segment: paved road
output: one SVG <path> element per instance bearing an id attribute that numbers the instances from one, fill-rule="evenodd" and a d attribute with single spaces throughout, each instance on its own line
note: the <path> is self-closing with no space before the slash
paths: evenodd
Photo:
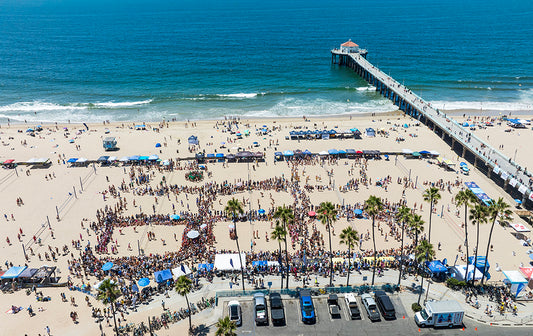
<path id="1" fill-rule="evenodd" d="M 392 295 L 391 299 L 395 305 L 397 316 L 395 320 L 382 320 L 378 322 L 370 322 L 359 297 L 357 298 L 362 317 L 362 320 L 350 320 L 348 312 L 348 308 L 341 295 L 339 301 L 341 312 L 341 319 L 332 319 L 328 311 L 326 297 L 313 297 L 317 319 L 317 323 L 313 325 L 305 325 L 301 319 L 298 299 L 284 299 L 285 311 L 287 324 L 283 326 L 273 326 L 270 320 L 269 326 L 256 326 L 253 314 L 253 307 L 251 299 L 241 301 L 243 316 L 243 325 L 236 330 L 238 335 L 292 336 L 297 335 L 337 335 L 341 336 L 356 335 L 459 335 L 504 335 L 508 336 L 519 335 L 533 335 L 533 328 L 507 328 L 484 325 L 465 318 L 465 328 L 443 329 L 436 329 L 428 328 L 420 330 L 412 318 L 408 316 L 406 309 L 397 295 Z M 227 314 L 226 306 L 224 310 Z"/>

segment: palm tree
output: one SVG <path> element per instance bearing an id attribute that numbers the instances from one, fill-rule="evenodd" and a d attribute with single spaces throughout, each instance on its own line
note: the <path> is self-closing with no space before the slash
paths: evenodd
<path id="1" fill-rule="evenodd" d="M 282 255 L 281 241 L 285 241 L 287 232 L 283 227 L 279 225 L 279 220 L 271 233 L 271 238 L 277 240 L 279 245 L 279 254 L 280 268 L 281 284 L 281 288 L 283 288 L 283 276 L 281 260 L 282 260 L 281 253 Z"/>
<path id="2" fill-rule="evenodd" d="M 374 251 L 373 256 L 373 270 L 372 281 L 371 285 L 374 286 L 376 268 L 377 264 L 376 254 L 375 231 L 375 218 L 380 212 L 384 208 L 382 203 L 381 198 L 372 195 L 364 202 L 364 208 L 367 213 L 372 217 L 372 231 L 373 247 Z"/>
<path id="3" fill-rule="evenodd" d="M 347 286 L 349 286 L 349 279 L 351 268 L 351 251 L 357 243 L 359 240 L 358 232 L 351 227 L 347 227 L 342 230 L 342 231 L 340 235 L 340 243 L 348 246 L 348 267 L 347 282 Z"/>
<path id="4" fill-rule="evenodd" d="M 237 247 L 238 253 L 241 268 L 242 288 L 245 292 L 244 273 L 244 263 L 241 257 L 241 255 L 238 238 L 237 231 L 237 215 L 244 212 L 242 203 L 238 199 L 233 198 L 228 201 L 227 205 L 224 210 L 231 215 L 233 220 L 234 225 L 235 239 Z"/>
<path id="5" fill-rule="evenodd" d="M 465 209 L 464 208 L 465 220 L 465 234 L 466 256 L 468 262 L 469 257 L 468 230 L 468 207 L 472 206 L 476 201 L 476 197 L 474 193 L 469 189 L 465 189 L 464 191 L 459 191 L 455 197 L 455 200 L 458 206 L 464 205 Z M 466 270 L 466 274 L 468 274 L 469 265 L 467 261 Z"/>
<path id="6" fill-rule="evenodd" d="M 511 216 L 512 212 L 509 208 L 511 207 L 506 203 L 503 198 L 500 197 L 497 201 L 491 200 L 489 206 L 488 210 L 490 218 L 492 221 L 491 227 L 488 240 L 485 258 L 486 265 L 488 265 L 488 258 L 490 247 L 493 230 L 496 220 L 498 220 L 502 223 L 512 220 Z M 481 285 L 483 284 L 485 276 L 485 270 L 484 270 L 481 281 Z"/>
<path id="7" fill-rule="evenodd" d="M 417 214 L 412 214 L 412 216 L 410 216 L 409 225 L 410 230 L 415 234 L 415 248 L 418 244 L 418 240 L 419 234 L 423 232 L 424 228 L 423 225 L 426 223 L 422 220 L 422 216 Z"/>
<path id="8" fill-rule="evenodd" d="M 398 286 L 400 286 L 402 272 L 403 262 L 403 255 L 404 235 L 405 227 L 410 221 L 412 215 L 411 213 L 411 209 L 405 206 L 401 206 L 398 210 L 396 217 L 397 221 L 400 223 L 402 232 L 401 237 L 401 252 L 399 269 Z"/>
<path id="9" fill-rule="evenodd" d="M 337 211 L 334 205 L 330 202 L 322 202 L 317 210 L 318 218 L 323 224 L 325 224 L 328 230 L 329 243 L 330 257 L 330 287 L 333 286 L 333 269 L 332 254 L 331 231 L 331 227 L 336 219 Z"/>
<path id="10" fill-rule="evenodd" d="M 235 322 L 231 321 L 228 315 L 223 318 L 219 318 L 219 319 L 216 325 L 217 329 L 215 333 L 216 336 L 235 336 L 236 334 L 235 332 L 237 328 Z"/>
<path id="11" fill-rule="evenodd" d="M 187 294 L 191 293 L 192 286 L 192 282 L 187 276 L 183 275 L 177 279 L 177 280 L 175 284 L 175 289 L 178 294 L 185 297 L 187 305 L 189 312 L 191 311 L 189 302 Z M 192 323 L 191 318 L 192 314 L 189 314 L 188 318 L 189 320 L 189 332 L 192 333 Z"/>
<path id="12" fill-rule="evenodd" d="M 284 205 L 277 208 L 273 216 L 273 217 L 281 220 L 283 224 L 283 229 L 288 233 L 287 225 L 294 220 L 294 216 L 293 212 L 291 208 Z M 286 288 L 288 289 L 289 285 L 290 267 L 288 255 L 287 239 L 285 239 L 285 246 L 286 268 Z"/>
<path id="13" fill-rule="evenodd" d="M 478 256 L 479 234 L 479 225 L 487 222 L 488 218 L 487 219 L 488 213 L 488 208 L 483 205 L 479 204 L 475 204 L 474 208 L 470 210 L 470 214 L 469 218 L 472 222 L 472 223 L 476 225 L 477 229 L 476 246 L 475 251 L 474 266 L 474 270 L 472 278 L 472 283 L 474 282 L 475 276 L 475 272 L 477 261 Z M 468 274 L 466 274 L 466 281 L 468 281 Z M 469 261 L 467 260 L 467 266 Z"/>
<path id="14" fill-rule="evenodd" d="M 430 261 L 433 260 L 435 253 L 433 246 L 430 242 L 426 240 L 422 240 L 415 250 L 415 256 L 418 263 L 419 263 L 419 267 L 424 265 L 426 261 Z M 424 277 L 422 274 L 421 279 L 422 277 L 420 291 L 418 301 L 419 306 L 422 293 L 423 283 Z"/>
<path id="15" fill-rule="evenodd" d="M 429 226 L 428 237 L 428 242 L 431 242 L 431 231 L 432 215 L 434 207 L 438 202 L 438 201 L 441 197 L 440 192 L 439 194 L 439 189 L 435 187 L 429 187 L 431 188 L 425 190 L 423 197 L 424 201 L 429 202 L 430 204 Z"/>
<path id="16" fill-rule="evenodd" d="M 116 300 L 121 294 L 121 292 L 116 283 L 110 279 L 105 279 L 98 288 L 98 292 L 97 299 L 103 301 L 104 305 L 110 303 L 112 310 L 115 329 L 115 334 L 118 335 L 118 331 L 115 314 L 115 309 L 114 304 Z"/>

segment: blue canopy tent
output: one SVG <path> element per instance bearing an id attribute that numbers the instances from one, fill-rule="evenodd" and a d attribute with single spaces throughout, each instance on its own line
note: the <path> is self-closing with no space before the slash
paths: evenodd
<path id="1" fill-rule="evenodd" d="M 253 267 L 266 267 L 268 266 L 268 262 L 266 260 L 263 260 L 259 261 L 253 261 L 252 264 Z"/>
<path id="2" fill-rule="evenodd" d="M 358 217 L 362 217 L 363 215 L 363 210 L 361 209 L 356 209 L 353 211 L 355 216 Z"/>
<path id="3" fill-rule="evenodd" d="M 418 152 L 423 155 L 427 155 L 432 154 L 430 152 L 426 150 L 423 150 Z"/>
<path id="4" fill-rule="evenodd" d="M 283 156 L 284 155 L 280 152 L 275 152 L 274 155 L 276 161 L 278 161 L 282 160 Z"/>
<path id="5" fill-rule="evenodd" d="M 222 153 L 218 153 L 214 156 L 217 158 L 224 158 L 224 154 Z"/>
<path id="6" fill-rule="evenodd" d="M 147 161 L 149 160 L 149 156 L 139 156 L 139 160 L 142 161 Z"/>
<path id="7" fill-rule="evenodd" d="M 449 271 L 448 270 L 444 264 L 440 261 L 438 260 L 434 260 L 430 262 L 426 261 L 426 267 L 434 274 L 439 274 L 445 272 Z"/>
<path id="8" fill-rule="evenodd" d="M 328 152 L 330 155 L 338 155 L 339 153 L 339 151 L 335 149 L 329 149 Z"/>
<path id="9" fill-rule="evenodd" d="M 199 144 L 198 139 L 196 136 L 192 135 L 188 138 L 188 143 L 190 144 L 197 145 Z"/>
<path id="10" fill-rule="evenodd" d="M 305 155 L 312 155 L 312 153 L 307 149 L 303 151 L 302 154 Z"/>
<path id="11" fill-rule="evenodd" d="M 160 148 L 161 147 L 161 143 L 156 143 L 155 146 L 156 148 Z"/>
<path id="12" fill-rule="evenodd" d="M 157 161 L 159 158 L 159 156 L 154 154 L 155 155 L 150 155 L 148 158 L 148 160 L 153 161 Z"/>
<path id="13" fill-rule="evenodd" d="M 180 218 L 180 216 L 175 214 L 173 215 L 171 215 L 171 219 L 175 220 L 179 220 Z"/>
<path id="14" fill-rule="evenodd" d="M 263 213 L 264 215 L 266 211 L 264 209 L 260 209 L 259 208 L 258 213 L 262 215 Z"/>
<path id="15" fill-rule="evenodd" d="M 155 280 L 157 283 L 161 283 L 168 280 L 172 279 L 172 274 L 170 270 L 169 269 L 165 269 L 165 270 L 155 272 L 154 275 Z"/>
<path id="16" fill-rule="evenodd" d="M 74 163 L 79 159 L 77 158 L 69 158 L 67 161 L 67 163 Z"/>
<path id="17" fill-rule="evenodd" d="M 127 158 L 131 161 L 138 161 L 140 160 L 140 156 L 138 155 L 134 155 Z"/>
<path id="18" fill-rule="evenodd" d="M 14 279 L 18 278 L 21 273 L 28 267 L 26 266 L 14 266 L 7 270 L 1 277 L 3 279 Z"/>
<path id="19" fill-rule="evenodd" d="M 289 133 L 291 141 L 292 140 L 296 140 L 298 137 L 298 133 L 295 131 L 290 131 Z"/>
<path id="20" fill-rule="evenodd" d="M 325 140 L 329 140 L 330 136 L 329 132 L 326 130 L 325 130 L 321 132 L 321 138 Z"/>
<path id="21" fill-rule="evenodd" d="M 481 271 L 483 272 L 486 271 L 487 273 L 490 267 L 489 263 L 487 261 L 485 256 L 477 256 L 477 259 L 475 263 L 474 262 L 475 256 L 470 256 L 468 259 L 469 264 L 473 265 Z"/>
<path id="22" fill-rule="evenodd" d="M 283 156 L 285 156 L 289 157 L 294 156 L 294 152 L 289 150 L 287 150 L 283 152 Z"/>

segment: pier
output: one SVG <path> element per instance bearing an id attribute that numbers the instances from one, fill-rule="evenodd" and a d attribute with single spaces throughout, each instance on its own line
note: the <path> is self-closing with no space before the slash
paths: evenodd
<path id="1" fill-rule="evenodd" d="M 332 63 L 341 65 L 352 69 L 379 92 L 383 96 L 391 100 L 400 110 L 423 123 L 451 146 L 452 150 L 494 181 L 515 199 L 520 199 L 524 207 L 533 208 L 533 194 L 532 187 L 533 181 L 531 173 L 490 145 L 479 138 L 468 129 L 437 109 L 390 76 L 372 64 L 366 59 L 367 51 L 361 48 L 350 40 L 339 47 L 341 48 L 331 50 L 332 58 Z"/>

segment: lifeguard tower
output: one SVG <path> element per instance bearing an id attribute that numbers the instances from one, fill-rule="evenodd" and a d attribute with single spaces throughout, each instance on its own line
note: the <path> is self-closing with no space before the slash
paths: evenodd
<path id="1" fill-rule="evenodd" d="M 114 137 L 105 137 L 103 141 L 103 146 L 106 151 L 113 151 L 118 150 L 116 138 Z"/>
<path id="2" fill-rule="evenodd" d="M 340 45 L 340 52 L 343 53 L 355 53 L 359 52 L 359 46 L 355 43 L 351 41 L 351 39 L 348 41 Z"/>

